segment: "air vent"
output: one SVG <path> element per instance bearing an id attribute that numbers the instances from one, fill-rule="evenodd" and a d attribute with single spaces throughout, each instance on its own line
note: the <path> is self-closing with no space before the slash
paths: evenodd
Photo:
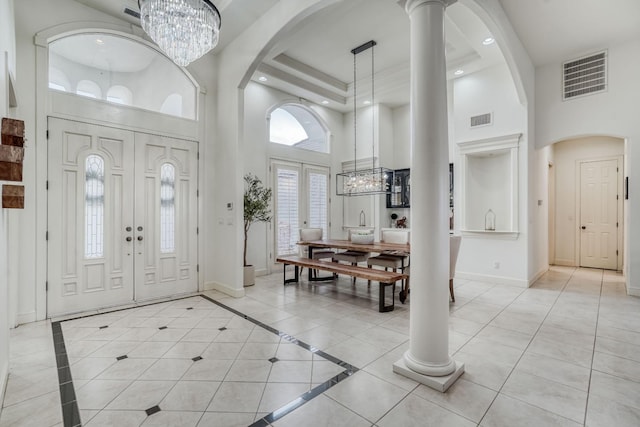
<path id="1" fill-rule="evenodd" d="M 124 12 L 125 14 L 129 15 L 138 19 L 140 18 L 140 14 L 138 12 L 127 7 L 125 7 Z"/>
<path id="2" fill-rule="evenodd" d="M 563 99 L 565 100 L 581 96 L 595 93 L 605 91 L 607 87 L 607 52 L 605 51 L 599 53 L 568 62 L 563 64 Z"/>
<path id="3" fill-rule="evenodd" d="M 489 125 L 492 123 L 492 113 L 487 113 L 483 114 L 470 117 L 470 127 L 475 127 Z"/>

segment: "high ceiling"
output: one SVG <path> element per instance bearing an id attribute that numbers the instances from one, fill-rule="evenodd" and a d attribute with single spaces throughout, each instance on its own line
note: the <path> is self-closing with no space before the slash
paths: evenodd
<path id="1" fill-rule="evenodd" d="M 408 103 L 409 61 L 409 19 L 397 0 L 344 0 L 311 16 L 289 32 L 287 38 L 279 42 L 267 56 L 253 77 L 256 82 L 262 76 L 262 83 L 317 103 L 328 102 L 327 107 L 346 112 L 352 108 L 350 97 L 353 78 L 353 56 L 349 50 L 372 39 L 376 41 L 375 56 L 376 101 L 392 106 Z M 499 0 L 512 25 L 536 66 L 575 58 L 627 40 L 640 38 L 640 0 Z M 498 42 L 489 46 L 482 45 L 482 40 L 491 35 L 483 23 L 464 4 L 466 0 L 462 0 L 446 8 L 446 45 L 448 78 L 455 78 L 453 72 L 459 69 L 465 70 L 463 76 L 497 64 L 503 61 Z M 216 51 L 220 51 L 232 40 L 275 4 L 278 0 L 213 0 L 222 15 L 221 41 Z M 138 11 L 137 0 L 76 0 L 136 24 L 136 19 L 122 13 L 125 7 Z M 368 96 L 368 85 L 358 85 L 358 98 Z M 370 68 L 370 64 L 363 61 L 359 68 Z"/>

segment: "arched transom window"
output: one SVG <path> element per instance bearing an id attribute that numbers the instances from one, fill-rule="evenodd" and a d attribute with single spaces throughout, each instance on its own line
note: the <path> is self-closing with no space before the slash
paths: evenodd
<path id="1" fill-rule="evenodd" d="M 270 135 L 270 142 L 308 150 L 326 153 L 330 152 L 329 145 L 329 135 L 325 128 L 318 118 L 306 106 L 295 104 L 286 104 L 277 108 L 271 112 L 269 121 Z"/>
<path id="2" fill-rule="evenodd" d="M 49 43 L 49 88 L 54 91 L 62 91 L 115 104 L 131 106 L 170 115 L 195 120 L 198 88 L 183 70 L 162 54 L 141 42 L 115 34 L 95 33 L 82 33 L 64 37 Z"/>

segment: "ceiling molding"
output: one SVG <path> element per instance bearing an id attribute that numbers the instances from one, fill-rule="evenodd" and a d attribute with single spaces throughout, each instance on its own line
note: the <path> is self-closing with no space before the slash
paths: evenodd
<path id="1" fill-rule="evenodd" d="M 330 90 L 310 82 L 279 69 L 268 64 L 263 63 L 258 66 L 257 71 L 265 74 L 277 79 L 293 85 L 302 89 L 316 94 L 322 97 L 336 102 L 342 104 L 346 104 L 347 98 Z"/>
<path id="2" fill-rule="evenodd" d="M 279 54 L 272 60 L 276 62 L 314 79 L 320 81 L 326 85 L 330 86 L 341 92 L 347 92 L 348 88 L 348 84 L 336 78 L 306 64 L 288 56 L 285 54 Z"/>

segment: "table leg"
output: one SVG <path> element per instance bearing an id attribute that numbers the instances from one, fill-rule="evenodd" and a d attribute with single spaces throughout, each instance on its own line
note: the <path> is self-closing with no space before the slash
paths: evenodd
<path id="1" fill-rule="evenodd" d="M 389 312 L 394 310 L 395 304 L 395 292 L 396 282 L 391 283 L 387 283 L 379 282 L 379 312 Z M 385 305 L 386 288 L 391 286 L 392 290 L 391 297 L 392 295 L 392 301 L 391 305 Z"/>

